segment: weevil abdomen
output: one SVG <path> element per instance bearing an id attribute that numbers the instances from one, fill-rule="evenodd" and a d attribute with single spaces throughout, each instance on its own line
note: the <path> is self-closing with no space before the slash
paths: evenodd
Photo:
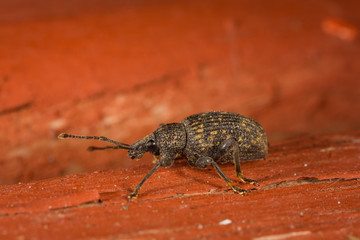
<path id="1" fill-rule="evenodd" d="M 182 121 L 187 132 L 187 143 L 183 153 L 191 165 L 200 157 L 214 157 L 220 145 L 227 139 L 232 138 L 238 142 L 240 151 L 241 152 L 240 159 L 242 161 L 265 158 L 267 155 L 267 141 L 265 133 L 261 125 L 254 120 L 238 114 L 227 112 L 208 112 L 189 116 Z M 218 160 L 224 162 L 229 161 L 226 159 L 220 159 Z"/>

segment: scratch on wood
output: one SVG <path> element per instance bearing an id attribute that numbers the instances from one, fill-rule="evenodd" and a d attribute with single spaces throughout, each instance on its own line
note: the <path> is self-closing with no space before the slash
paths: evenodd
<path id="1" fill-rule="evenodd" d="M 283 234 L 271 235 L 265 236 L 254 238 L 252 239 L 255 240 L 275 240 L 286 239 L 292 237 L 302 236 L 311 234 L 311 231 L 303 231 L 299 232 L 292 232 Z"/>
<path id="2" fill-rule="evenodd" d="M 32 102 L 26 102 L 26 103 L 19 105 L 0 111 L 0 116 L 2 116 L 8 114 L 14 113 L 25 109 L 30 107 L 32 104 Z"/>

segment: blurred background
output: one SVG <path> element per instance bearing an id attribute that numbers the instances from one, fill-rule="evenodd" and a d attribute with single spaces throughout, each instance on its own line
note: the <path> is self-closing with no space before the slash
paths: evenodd
<path id="1" fill-rule="evenodd" d="M 321 0 L 313 1 L 277 0 L 273 1 L 219 0 L 166 1 L 160 0 L 77 0 L 69 1 L 51 0 L 1 0 L 0 5 L 0 184 L 11 184 L 81 172 L 132 166 L 151 162 L 152 156 L 146 155 L 142 161 L 130 161 L 126 151 L 116 150 L 86 152 L 88 145 L 106 146 L 102 142 L 79 140 L 59 140 L 55 137 L 62 132 L 86 135 L 102 135 L 123 142 L 131 144 L 156 129 L 160 123 L 179 122 L 188 115 L 205 111 L 220 110 L 236 112 L 253 118 L 263 125 L 271 142 L 305 136 L 344 132 L 358 132 L 360 128 L 360 48 L 359 39 L 360 17 L 360 0 Z"/>

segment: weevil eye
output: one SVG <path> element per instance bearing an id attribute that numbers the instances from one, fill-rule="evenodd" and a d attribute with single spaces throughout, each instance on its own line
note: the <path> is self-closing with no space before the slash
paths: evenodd
<path id="1" fill-rule="evenodd" d="M 156 144 L 154 140 L 149 140 L 146 144 L 147 149 L 151 148 L 152 147 L 156 146 Z"/>
<path id="2" fill-rule="evenodd" d="M 148 152 L 150 152 L 150 153 L 155 155 L 159 155 L 159 149 L 154 140 L 150 140 L 146 143 L 145 147 L 146 146 Z"/>

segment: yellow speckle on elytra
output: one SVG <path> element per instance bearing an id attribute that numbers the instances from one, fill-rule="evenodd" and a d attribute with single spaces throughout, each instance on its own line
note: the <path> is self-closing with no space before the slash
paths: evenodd
<path id="1" fill-rule="evenodd" d="M 201 129 L 197 129 L 198 134 L 199 133 L 202 133 L 204 130 L 202 127 Z"/>
<path id="2" fill-rule="evenodd" d="M 244 122 L 241 124 L 244 128 L 245 126 L 245 124 Z"/>
<path id="3" fill-rule="evenodd" d="M 225 134 L 226 132 L 226 130 L 222 130 L 222 133 Z"/>
<path id="4" fill-rule="evenodd" d="M 209 141 L 213 141 L 214 140 L 214 136 L 210 136 L 208 139 Z"/>
<path id="5" fill-rule="evenodd" d="M 250 128 L 249 130 L 248 126 L 245 130 L 248 132 L 250 132 Z"/>
<path id="6" fill-rule="evenodd" d="M 227 134 L 226 139 L 230 139 L 231 137 L 232 136 L 228 135 Z"/>
<path id="7" fill-rule="evenodd" d="M 219 132 L 217 131 L 213 131 L 209 133 L 212 135 L 215 135 Z"/>
<path id="8" fill-rule="evenodd" d="M 199 139 L 203 137 L 201 136 L 203 135 L 199 134 L 194 137 L 197 139 Z"/>

